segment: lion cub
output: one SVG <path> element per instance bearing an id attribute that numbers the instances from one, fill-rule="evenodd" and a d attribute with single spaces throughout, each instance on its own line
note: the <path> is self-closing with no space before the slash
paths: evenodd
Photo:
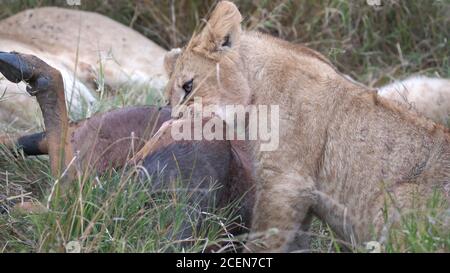
<path id="1" fill-rule="evenodd" d="M 204 104 L 235 105 L 278 105 L 280 110 L 279 125 L 279 147 L 274 151 L 261 151 L 261 140 L 251 141 L 253 156 L 257 166 L 257 198 L 252 226 L 252 235 L 262 234 L 262 244 L 248 243 L 251 251 L 285 251 L 299 228 L 304 230 L 308 228 L 313 214 L 327 222 L 337 234 L 347 240 L 359 243 L 378 238 L 387 219 L 394 222 L 397 209 L 410 208 L 424 200 L 436 189 L 448 195 L 450 179 L 450 136 L 444 128 L 426 119 L 416 115 L 401 106 L 378 97 L 376 93 L 345 78 L 323 57 L 311 50 L 300 50 L 293 44 L 255 32 L 245 32 L 241 30 L 241 14 L 233 3 L 222 1 L 216 7 L 203 30 L 194 36 L 187 46 L 181 51 L 176 51 L 169 53 L 165 62 L 171 76 L 166 92 L 173 107 L 180 104 L 192 105 L 194 97 L 201 97 Z M 390 210 L 384 212 L 387 193 L 392 197 Z"/>

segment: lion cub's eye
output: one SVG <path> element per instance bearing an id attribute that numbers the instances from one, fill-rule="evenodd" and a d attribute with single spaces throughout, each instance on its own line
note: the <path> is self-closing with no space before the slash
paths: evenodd
<path id="1" fill-rule="evenodd" d="M 224 47 L 231 47 L 230 35 L 227 35 L 224 39 L 224 40 L 221 46 Z"/>
<path id="2" fill-rule="evenodd" d="M 191 91 L 192 93 L 193 85 L 193 81 L 195 80 L 191 79 L 190 81 L 184 83 L 182 87 L 183 89 L 186 93 L 186 95 L 190 93 Z"/>

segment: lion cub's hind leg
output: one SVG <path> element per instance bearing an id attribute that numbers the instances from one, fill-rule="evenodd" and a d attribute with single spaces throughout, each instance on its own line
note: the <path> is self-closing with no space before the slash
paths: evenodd
<path id="1" fill-rule="evenodd" d="M 312 179 L 299 176 L 293 177 L 282 174 L 276 174 L 271 171 L 263 171 L 262 181 L 257 190 L 257 198 L 254 210 L 254 216 L 252 226 L 252 232 L 250 236 L 250 241 L 247 245 L 247 251 L 256 252 L 283 252 L 287 251 L 289 246 L 294 240 L 297 232 L 310 217 L 310 209 L 315 202 L 314 192 L 315 188 Z"/>
<path id="2" fill-rule="evenodd" d="M 315 191 L 314 194 L 316 201 L 312 208 L 313 213 L 330 227 L 332 231 L 336 233 L 339 238 L 343 239 L 346 243 L 341 246 L 347 249 L 353 249 L 360 243 L 361 235 L 362 234 L 358 234 L 358 223 L 345 205 L 340 203 L 332 198 L 332 197 L 324 193 L 319 191 Z"/>

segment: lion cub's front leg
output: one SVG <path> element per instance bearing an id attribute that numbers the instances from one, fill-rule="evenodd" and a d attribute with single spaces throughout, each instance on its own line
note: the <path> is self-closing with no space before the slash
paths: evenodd
<path id="1" fill-rule="evenodd" d="M 277 174 L 268 170 L 263 170 L 259 187 L 257 189 L 257 198 L 254 210 L 254 216 L 252 226 L 252 232 L 250 236 L 250 241 L 247 245 L 247 250 L 251 252 L 282 252 L 287 251 L 289 244 L 294 240 L 296 233 L 304 222 L 310 218 L 310 210 L 315 202 L 315 187 L 311 178 L 299 176 L 288 176 L 285 174 Z"/>

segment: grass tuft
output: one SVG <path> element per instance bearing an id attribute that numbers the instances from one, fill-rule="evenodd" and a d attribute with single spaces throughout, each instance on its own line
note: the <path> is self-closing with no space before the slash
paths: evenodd
<path id="1" fill-rule="evenodd" d="M 0 252 L 64 252 L 68 245 L 83 252 L 201 252 L 211 248 L 232 251 L 239 246 L 239 238 L 233 238 L 229 232 L 234 206 L 222 209 L 212 207 L 201 214 L 205 221 L 198 227 L 198 204 L 192 203 L 188 193 L 161 192 L 155 195 L 149 193 L 151 181 L 143 182 L 136 177 L 135 170 L 112 171 L 101 177 L 86 177 L 73 184 L 74 189 L 64 202 L 57 198 L 51 200 L 49 212 L 37 215 L 22 215 L 12 212 L 11 208 L 15 203 L 37 199 L 44 200 L 53 184 L 46 157 L 25 158 L 19 152 L 0 149 L 0 240 Z M 382 0 L 382 7 L 368 6 L 365 1 L 321 0 L 297 0 L 252 1 L 236 0 L 244 17 L 245 29 L 263 31 L 295 43 L 302 43 L 323 53 L 343 72 L 370 86 L 380 86 L 396 78 L 403 78 L 415 73 L 450 78 L 450 48 L 448 38 L 450 34 L 450 4 L 449 0 L 427 1 L 404 1 Z M 212 0 L 142 1 L 120 0 L 82 0 L 81 7 L 68 7 L 65 0 L 1 0 L 0 20 L 27 8 L 55 6 L 93 11 L 106 15 L 136 30 L 167 49 L 184 45 L 203 18 L 218 1 Z M 425 209 L 405 212 L 399 225 L 389 230 L 387 243 L 382 247 L 385 252 L 450 252 L 449 209 L 443 205 L 445 197 L 435 195 Z M 100 99 L 95 111 L 104 111 L 129 105 L 158 104 L 161 99 L 160 93 L 149 87 L 125 86 L 111 95 L 102 85 L 102 75 L 98 77 Z M 314 221 L 312 251 L 341 252 L 341 247 L 330 230 L 322 222 Z M 175 236 L 186 224 L 199 228 L 188 241 L 180 241 Z M 88 117 L 90 113 L 72 114 L 73 120 Z"/>

